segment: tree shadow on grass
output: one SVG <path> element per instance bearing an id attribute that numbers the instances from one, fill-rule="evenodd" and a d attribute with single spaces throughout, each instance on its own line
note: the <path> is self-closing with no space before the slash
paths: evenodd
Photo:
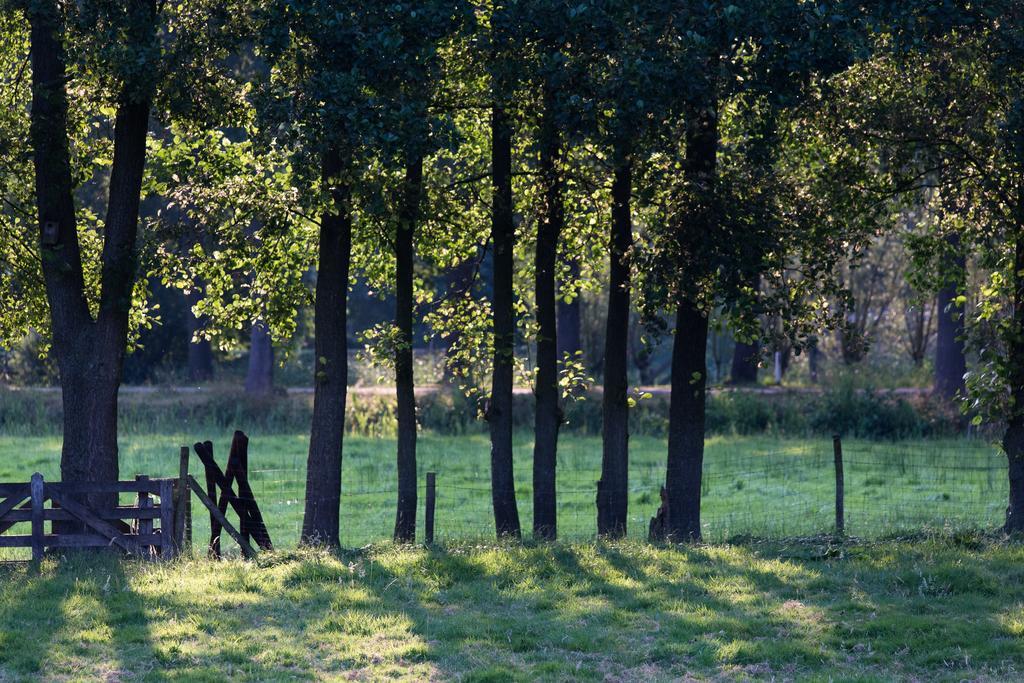
<path id="1" fill-rule="evenodd" d="M 86 675 L 90 677 L 116 676 L 142 662 L 143 674 L 156 659 L 153 653 L 148 620 L 143 599 L 131 590 L 123 558 L 112 553 L 85 553 L 76 556 L 49 558 L 38 570 L 27 564 L 0 566 L 0 585 L 4 585 L 0 613 L 0 672 L 17 676 L 39 676 Z"/>

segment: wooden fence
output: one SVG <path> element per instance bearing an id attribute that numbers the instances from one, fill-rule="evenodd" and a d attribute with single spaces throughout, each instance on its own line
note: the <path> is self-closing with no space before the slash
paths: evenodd
<path id="1" fill-rule="evenodd" d="M 29 483 L 0 483 L 0 548 L 31 547 L 34 562 L 41 560 L 46 548 L 116 547 L 128 554 L 145 557 L 169 559 L 177 555 L 187 542 L 187 518 L 188 488 L 182 479 L 153 479 L 140 475 L 133 481 L 98 483 L 45 482 L 41 474 L 35 473 Z M 134 505 L 108 505 L 94 508 L 82 503 L 82 496 L 99 495 L 119 496 L 126 493 L 135 495 Z M 10 528 L 25 522 L 31 525 L 30 534 L 4 535 Z"/>

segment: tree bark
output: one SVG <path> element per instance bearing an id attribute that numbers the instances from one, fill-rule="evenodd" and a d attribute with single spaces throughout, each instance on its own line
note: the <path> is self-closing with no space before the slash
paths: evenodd
<path id="1" fill-rule="evenodd" d="M 705 313 L 689 301 L 684 300 L 678 306 L 673 344 L 666 486 L 668 509 L 666 528 L 666 539 L 675 542 L 696 541 L 701 540 L 700 506 L 706 403 L 706 348 L 708 332 L 708 319 Z"/>
<path id="2" fill-rule="evenodd" d="M 540 138 L 540 173 L 544 196 L 542 214 L 538 223 L 535 257 L 535 300 L 538 325 L 537 352 L 537 368 L 535 392 L 535 423 L 533 473 L 533 529 L 535 538 L 549 540 L 557 538 L 557 495 L 556 476 L 558 435 L 563 417 L 559 396 L 558 375 L 557 326 L 555 274 L 558 243 L 564 224 L 564 208 L 563 187 L 558 166 L 561 153 L 561 144 L 549 96 L 542 116 Z"/>
<path id="3" fill-rule="evenodd" d="M 265 321 L 259 320 L 252 325 L 250 345 L 245 383 L 245 390 L 248 395 L 257 397 L 269 395 L 273 389 L 274 353 L 271 336 Z"/>
<path id="4" fill-rule="evenodd" d="M 100 302 L 97 317 L 93 319 L 87 302 L 76 222 L 68 134 L 67 72 L 60 14 L 55 2 L 36 2 L 27 11 L 31 32 L 32 88 L 31 129 L 41 259 L 51 319 L 53 348 L 60 374 L 64 411 L 61 474 L 63 481 L 113 481 L 118 479 L 117 401 L 127 341 L 129 315 L 136 276 L 136 249 L 141 185 L 145 161 L 151 92 L 126 85 L 119 94 L 114 127 L 114 156 L 111 172 L 102 254 Z M 139 40 L 151 39 L 155 12 L 151 3 L 139 3 L 135 9 L 148 19 L 148 25 L 140 27 Z M 117 495 L 85 496 L 86 505 L 112 505 Z"/>
<path id="5" fill-rule="evenodd" d="M 398 435 L 397 447 L 398 496 L 394 537 L 395 542 L 411 542 L 415 541 L 417 501 L 417 476 L 416 445 L 417 433 L 413 354 L 414 264 L 414 237 L 421 199 L 423 172 L 423 161 L 420 156 L 407 165 L 395 244 L 396 264 L 396 308 L 395 323 L 400 337 L 395 354 Z"/>
<path id="6" fill-rule="evenodd" d="M 1009 533 L 1024 533 L 1024 274 L 1024 195 L 1018 199 L 1018 222 L 1015 238 L 1015 257 L 1013 277 L 1012 314 L 1010 329 L 1006 335 L 1007 349 L 1008 380 L 1011 400 L 1010 413 L 1002 444 L 1008 460 L 1009 496 L 1004 529 Z"/>
<path id="7" fill-rule="evenodd" d="M 758 368 L 760 356 L 760 344 L 756 341 L 751 343 L 736 341 L 730 371 L 730 383 L 738 385 L 745 385 L 756 384 L 758 380 Z"/>
<path id="8" fill-rule="evenodd" d="M 628 333 L 630 321 L 630 267 L 628 255 L 633 243 L 631 209 L 632 175 L 631 160 L 626 150 L 619 150 L 616 157 L 612 193 L 612 213 L 610 243 L 610 276 L 605 341 L 605 367 L 602 403 L 602 467 L 597 496 L 598 535 L 623 538 L 627 534 L 628 511 L 629 416 L 628 393 Z"/>
<path id="9" fill-rule="evenodd" d="M 965 387 L 966 362 L 964 352 L 964 306 L 957 303 L 957 297 L 963 292 L 966 263 L 963 255 L 956 255 L 951 265 L 955 275 L 937 293 L 938 322 L 936 332 L 935 364 L 934 373 L 934 392 L 945 399 L 952 400 L 959 394 L 963 395 Z M 954 250 L 959 250 L 959 236 L 953 235 L 949 241 Z"/>
<path id="10" fill-rule="evenodd" d="M 666 539 L 675 542 L 701 540 L 700 504 L 706 406 L 708 315 L 692 297 L 693 283 L 683 282 L 677 307 L 672 359 L 666 491 L 667 518 L 664 525 Z M 708 234 L 713 232 L 718 140 L 717 115 L 708 108 L 696 109 L 693 121 L 687 129 L 685 171 L 688 184 L 701 196 L 679 230 L 681 253 L 688 254 L 692 247 L 685 242 L 707 239 Z"/>
<path id="11" fill-rule="evenodd" d="M 514 340 L 515 332 L 513 279 L 514 273 L 513 253 L 515 237 L 511 167 L 512 128 L 501 106 L 495 106 L 492 113 L 492 179 L 493 307 L 494 347 L 491 398 L 485 415 L 490 429 L 491 449 L 492 498 L 497 536 L 520 538 L 521 531 L 514 486 L 513 447 L 512 443 L 513 421 Z"/>
<path id="12" fill-rule="evenodd" d="M 332 207 L 322 215 L 319 236 L 319 259 L 314 308 L 315 342 L 316 353 L 314 403 L 308 460 L 305 509 L 301 541 L 307 545 L 339 546 L 339 519 L 343 444 L 348 373 L 347 308 L 352 232 L 350 189 L 342 175 L 347 169 L 340 151 L 329 148 L 322 157 L 322 177 L 331 190 Z"/>

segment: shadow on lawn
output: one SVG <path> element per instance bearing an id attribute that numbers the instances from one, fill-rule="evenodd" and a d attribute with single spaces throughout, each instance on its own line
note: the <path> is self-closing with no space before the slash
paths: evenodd
<path id="1" fill-rule="evenodd" d="M 130 565 L 119 556 L 111 552 L 47 560 L 39 570 L 25 564 L 0 565 L 0 585 L 4 586 L 0 604 L 0 673 L 23 675 L 81 672 L 81 667 L 116 678 L 137 662 L 156 664 L 144 599 L 131 590 L 125 571 Z M 131 662 L 124 659 L 131 652 Z"/>

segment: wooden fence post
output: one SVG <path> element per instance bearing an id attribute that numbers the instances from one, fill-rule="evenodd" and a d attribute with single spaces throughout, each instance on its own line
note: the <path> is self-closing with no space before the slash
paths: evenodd
<path id="1" fill-rule="evenodd" d="M 174 526 L 173 479 L 161 479 L 159 483 L 161 538 L 161 558 L 170 559 L 175 556 L 176 545 L 174 541 Z"/>
<path id="2" fill-rule="evenodd" d="M 42 475 L 37 472 L 32 475 L 30 484 L 31 506 L 31 528 L 32 558 L 34 563 L 39 563 L 43 559 L 44 549 L 44 514 L 43 510 L 44 496 L 44 480 Z"/>
<path id="3" fill-rule="evenodd" d="M 153 502 L 149 492 L 140 490 L 137 494 L 137 507 L 141 510 L 151 510 L 153 506 Z M 140 517 L 137 526 L 139 535 L 153 535 L 153 523 L 152 519 Z M 152 557 L 153 553 L 153 546 L 146 543 L 140 543 L 140 547 L 147 557 Z M 134 478 L 137 483 L 148 484 L 149 480 L 149 476 L 139 474 Z"/>
<path id="4" fill-rule="evenodd" d="M 842 537 L 845 533 L 844 504 L 845 491 L 842 446 L 840 434 L 833 437 L 835 481 L 835 534 Z"/>
<path id="5" fill-rule="evenodd" d="M 177 483 L 177 499 L 174 503 L 174 542 L 177 554 L 184 552 L 191 544 L 191 493 L 187 480 L 188 475 L 190 450 L 188 446 L 182 446 L 179 455 L 179 477 Z"/>
<path id="6" fill-rule="evenodd" d="M 425 543 L 431 546 L 434 542 L 434 528 L 436 497 L 436 472 L 427 472 L 426 477 L 425 527 Z"/>

